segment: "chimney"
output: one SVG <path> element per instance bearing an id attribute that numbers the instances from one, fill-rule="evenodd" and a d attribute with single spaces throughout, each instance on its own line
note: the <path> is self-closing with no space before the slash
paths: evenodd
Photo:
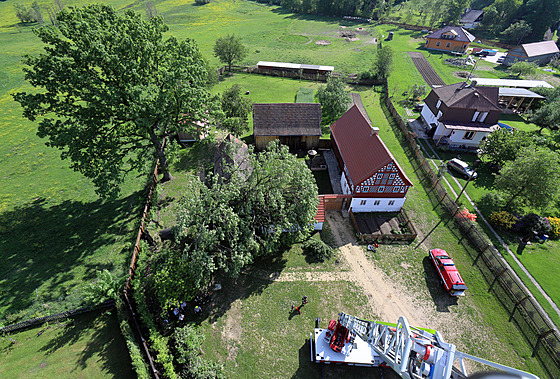
<path id="1" fill-rule="evenodd" d="M 371 126 L 370 135 L 370 136 L 377 135 L 379 131 L 379 128 Z"/>
<path id="2" fill-rule="evenodd" d="M 477 83 L 477 81 L 476 80 L 472 80 L 470 85 L 472 86 L 470 87 L 476 87 Z"/>

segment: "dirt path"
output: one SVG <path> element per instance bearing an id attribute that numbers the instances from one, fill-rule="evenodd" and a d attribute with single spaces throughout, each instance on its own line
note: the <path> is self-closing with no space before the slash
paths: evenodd
<path id="1" fill-rule="evenodd" d="M 352 272 L 350 279 L 363 289 L 368 298 L 368 303 L 373 313 L 378 315 L 381 321 L 396 322 L 400 316 L 405 316 L 411 325 L 429 325 L 427 319 L 423 316 L 427 313 L 415 307 L 412 300 L 401 286 L 394 281 L 368 260 L 362 248 L 356 242 L 346 220 L 337 212 L 328 212 L 327 217 L 329 223 L 333 226 L 332 230 L 341 253 L 350 267 Z"/>

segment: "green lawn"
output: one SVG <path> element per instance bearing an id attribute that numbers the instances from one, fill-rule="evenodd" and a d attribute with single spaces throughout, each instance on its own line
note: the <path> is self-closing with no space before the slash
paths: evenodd
<path id="1" fill-rule="evenodd" d="M 125 342 L 121 335 L 115 312 L 94 312 L 58 322 L 54 322 L 20 332 L 0 336 L 0 377 L 8 378 L 133 378 L 134 375 Z"/>

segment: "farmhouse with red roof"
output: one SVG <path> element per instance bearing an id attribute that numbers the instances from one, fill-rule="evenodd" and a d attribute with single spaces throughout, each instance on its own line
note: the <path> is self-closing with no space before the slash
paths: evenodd
<path id="1" fill-rule="evenodd" d="M 407 191 L 413 185 L 378 135 L 378 129 L 372 126 L 357 107 L 353 106 L 337 121 L 331 125 L 331 139 L 333 143 L 333 148 L 342 171 L 341 184 L 343 193 L 352 195 L 350 207 L 354 213 L 359 212 L 398 212 L 405 203 Z"/>

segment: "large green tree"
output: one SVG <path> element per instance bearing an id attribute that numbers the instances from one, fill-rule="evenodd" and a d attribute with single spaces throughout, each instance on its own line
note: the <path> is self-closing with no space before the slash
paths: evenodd
<path id="1" fill-rule="evenodd" d="M 346 90 L 346 84 L 339 79 L 335 78 L 329 78 L 326 85 L 320 87 L 316 94 L 317 99 L 321 104 L 323 123 L 329 124 L 335 121 L 346 112 L 351 101 L 351 97 Z"/>
<path id="2" fill-rule="evenodd" d="M 560 186 L 557 185 L 560 181 L 560 159 L 557 153 L 547 148 L 533 146 L 522 148 L 515 160 L 506 162 L 495 182 L 496 188 L 505 192 L 508 196 L 507 207 L 515 201 L 523 205 L 529 206 L 533 208 L 544 208 L 551 203 L 557 200 L 560 193 Z"/>
<path id="3" fill-rule="evenodd" d="M 23 107 L 24 116 L 33 121 L 39 120 L 38 135 L 48 139 L 47 145 L 61 149 L 62 159 L 70 159 L 72 168 L 92 179 L 100 195 L 115 194 L 126 173 L 140 168 L 155 155 L 159 157 L 165 180 L 170 178 L 163 140 L 206 116 L 208 94 L 205 85 L 207 78 L 204 62 L 194 42 L 190 40 L 179 41 L 173 37 L 164 38 L 167 27 L 159 16 L 146 21 L 132 11 L 118 13 L 110 6 L 92 5 L 81 8 L 64 9 L 57 14 L 57 26 L 40 27 L 34 31 L 44 44 L 44 51 L 38 55 L 25 57 L 25 78 L 38 90 L 16 93 L 14 97 Z"/>
<path id="4" fill-rule="evenodd" d="M 518 14 L 531 26 L 532 30 L 530 37 L 531 41 L 541 41 L 543 38 L 546 31 L 556 23 L 557 23 L 560 18 L 560 0 L 525 0 Z"/>
<path id="5" fill-rule="evenodd" d="M 155 269 L 156 292 L 162 304 L 171 304 L 186 297 L 193 297 L 202 286 L 206 285 L 214 274 L 219 271 L 235 277 L 241 270 L 258 256 L 273 255 L 279 252 L 281 247 L 309 235 L 318 204 L 318 192 L 312 173 L 303 162 L 290 154 L 287 147 L 273 141 L 262 154 L 249 154 L 250 169 L 241 170 L 236 164 L 229 166 L 227 180 L 214 177 L 205 185 L 194 176 L 186 186 L 185 196 L 177 208 L 177 223 L 174 229 L 176 245 L 160 256 Z M 235 155 L 238 148 L 232 143 L 231 152 Z"/>
<path id="6" fill-rule="evenodd" d="M 237 83 L 224 91 L 221 97 L 221 107 L 225 117 L 221 124 L 222 128 L 234 135 L 238 137 L 249 130 L 248 117 L 252 109 L 252 102 L 241 94 L 241 88 Z"/>
<path id="7" fill-rule="evenodd" d="M 479 153 L 484 161 L 495 164 L 502 167 L 506 162 L 515 160 L 520 150 L 520 149 L 533 145 L 533 142 L 531 138 L 527 133 L 518 131 L 510 132 L 504 129 L 500 129 L 491 133 L 486 139 L 482 141 L 479 147 Z"/>
<path id="8" fill-rule="evenodd" d="M 214 50 L 214 55 L 223 63 L 228 64 L 228 71 L 232 71 L 231 70 L 233 63 L 238 62 L 244 59 L 247 54 L 247 49 L 243 44 L 241 39 L 233 34 L 231 35 L 228 34 L 224 37 L 220 37 L 215 41 Z"/>
<path id="9" fill-rule="evenodd" d="M 376 54 L 375 52 L 372 68 L 372 74 L 376 77 L 382 79 L 387 79 L 389 76 L 392 69 L 393 59 L 393 54 L 392 50 L 390 46 L 385 46 L 377 49 Z"/>

